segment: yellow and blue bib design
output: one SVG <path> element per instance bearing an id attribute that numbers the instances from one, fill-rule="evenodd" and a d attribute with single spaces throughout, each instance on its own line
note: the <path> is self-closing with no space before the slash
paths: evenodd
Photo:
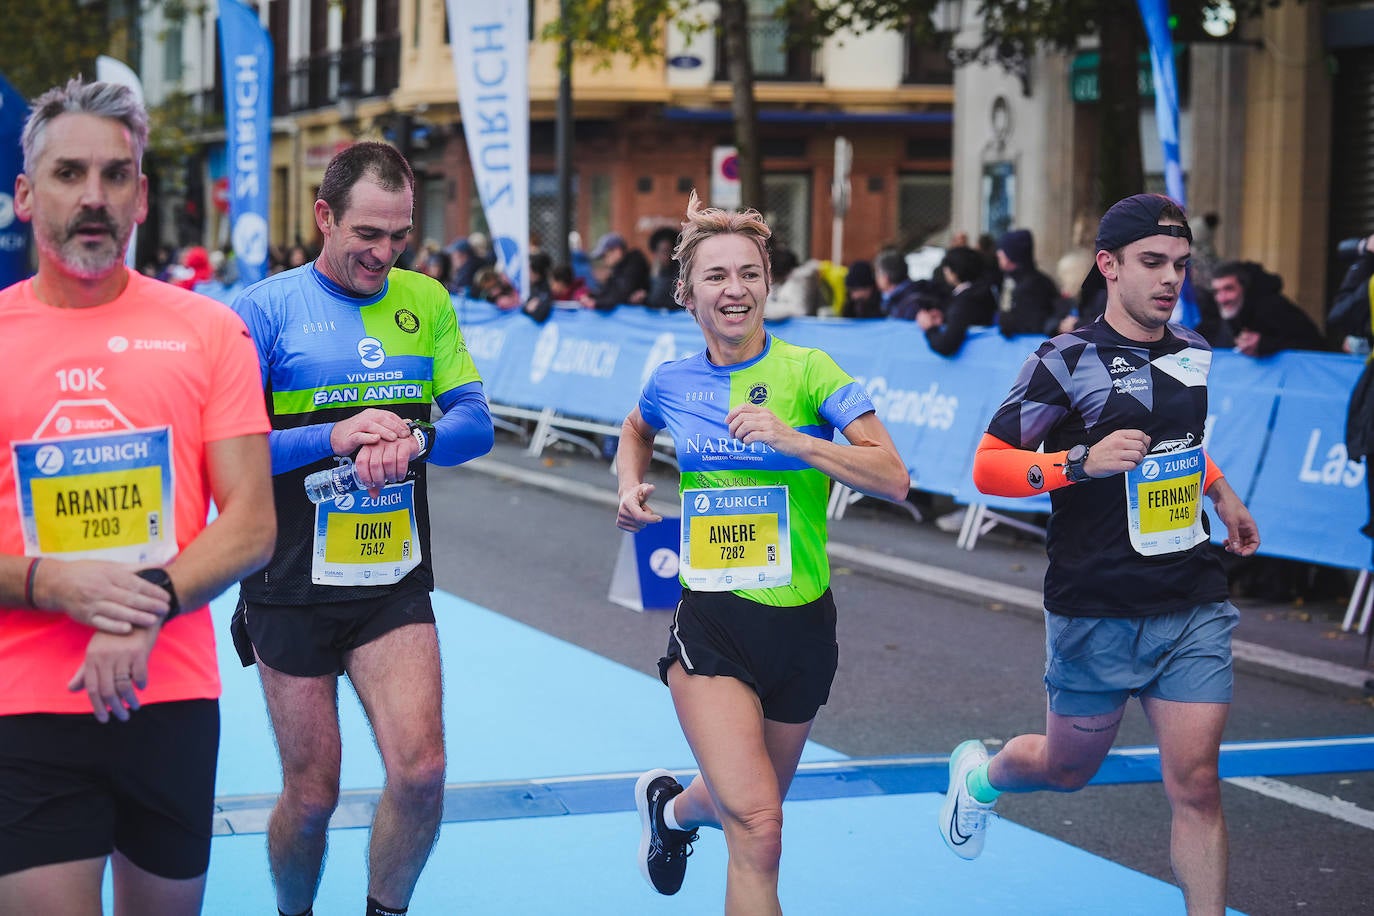
<path id="1" fill-rule="evenodd" d="M 97 559 L 135 563 L 164 563 L 176 554 L 172 429 L 157 428 L 11 443 L 11 452 L 19 490 L 20 511 L 26 554 L 76 559 Z"/>

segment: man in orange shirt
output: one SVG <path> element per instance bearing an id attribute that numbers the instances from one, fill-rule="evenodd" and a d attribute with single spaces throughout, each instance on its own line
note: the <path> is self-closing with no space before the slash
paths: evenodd
<path id="1" fill-rule="evenodd" d="M 241 319 L 215 302 L 127 270 L 123 257 L 133 228 L 147 214 L 147 182 L 139 164 L 147 139 L 147 114 L 127 87 L 76 79 L 37 98 L 22 137 L 24 170 L 15 183 L 15 212 L 33 227 L 40 267 L 34 277 L 0 292 L 0 318 L 13 351 L 24 355 L 6 366 L 11 395 L 0 401 L 0 429 L 10 446 L 0 452 L 0 913 L 99 913 L 105 861 L 112 862 L 116 913 L 194 914 L 200 911 L 208 865 L 221 693 L 208 600 L 268 559 L 275 537 L 266 419 L 252 346 Z M 219 515 L 206 524 L 212 497 Z"/>

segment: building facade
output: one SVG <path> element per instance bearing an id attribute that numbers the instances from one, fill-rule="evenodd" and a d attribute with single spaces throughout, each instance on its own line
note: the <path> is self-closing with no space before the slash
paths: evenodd
<path id="1" fill-rule="evenodd" d="M 952 170 L 953 78 L 945 53 L 890 31 L 832 39 L 814 53 L 788 50 L 785 27 L 770 17 L 779 0 L 752 0 L 750 35 L 755 64 L 767 213 L 781 241 L 802 256 L 830 257 L 835 223 L 832 191 L 837 137 L 848 139 L 853 149 L 850 208 L 842 229 L 842 260 L 872 257 L 882 246 L 909 248 L 948 229 Z M 261 0 L 257 10 L 275 45 L 271 238 L 277 244 L 317 242 L 312 206 L 324 166 L 340 147 L 363 137 L 386 138 L 406 151 L 417 174 L 416 242 L 439 242 L 485 227 L 462 131 L 444 0 Z M 588 248 L 602 232 L 616 230 L 641 247 L 655 228 L 680 222 L 689 191 L 709 197 L 719 148 L 732 146 L 731 92 L 714 29 L 689 42 L 669 24 L 661 58 L 646 63 L 575 61 L 573 72 L 573 224 Z M 144 22 L 145 91 L 154 105 L 180 92 L 210 122 L 222 110 L 214 4 L 172 26 L 155 13 Z M 556 46 L 538 35 L 558 12 L 558 0 L 533 0 L 530 58 L 531 229 L 551 248 L 557 187 L 554 134 L 559 78 Z M 182 218 L 162 220 L 165 241 L 189 209 L 203 214 L 203 241 L 216 245 L 226 237 L 215 184 L 223 185 L 223 130 L 202 130 L 200 154 L 191 157 L 184 199 L 162 203 Z M 718 9 L 704 2 L 690 12 L 713 25 Z"/>
<path id="2" fill-rule="evenodd" d="M 1191 216 L 1218 215 L 1214 246 L 1222 257 L 1257 261 L 1284 278 L 1286 292 L 1320 323 L 1345 267 L 1335 255 L 1337 241 L 1374 232 L 1374 3 L 1363 0 L 1293 3 L 1289 0 L 1244 23 L 1226 40 L 1185 44 L 1179 53 L 1180 142 Z M 956 74 L 952 224 L 969 232 L 994 232 L 1009 224 L 1034 231 L 1041 268 L 1050 269 L 1062 252 L 1090 243 L 1100 213 L 1093 195 L 1096 172 L 1112 165 L 1096 161 L 1096 101 L 1083 86 L 1095 48 L 1087 43 L 1076 54 L 1038 54 L 1022 79 L 993 68 L 969 66 Z M 1148 190 L 1163 191 L 1163 165 L 1151 96 L 1141 96 L 1142 149 Z M 978 24 L 969 17 L 954 42 L 962 46 L 976 41 Z"/>

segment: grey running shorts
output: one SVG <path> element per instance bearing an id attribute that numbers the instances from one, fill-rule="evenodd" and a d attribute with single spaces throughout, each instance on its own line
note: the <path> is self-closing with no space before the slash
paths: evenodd
<path id="1" fill-rule="evenodd" d="M 1046 612 L 1047 663 L 1044 678 L 1052 712 L 1065 716 L 1097 716 L 1119 709 L 1133 695 L 1180 702 L 1230 703 L 1232 697 L 1233 679 L 1231 637 L 1240 615 L 1231 602 L 1218 602 L 1160 615 L 1133 618 L 1069 617 Z"/>

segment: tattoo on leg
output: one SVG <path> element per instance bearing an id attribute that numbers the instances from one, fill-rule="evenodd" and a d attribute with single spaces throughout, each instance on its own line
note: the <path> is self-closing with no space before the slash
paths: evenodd
<path id="1" fill-rule="evenodd" d="M 1076 723 L 1072 724 L 1072 728 L 1077 731 L 1090 734 L 1094 734 L 1106 732 L 1117 727 L 1122 719 L 1122 716 L 1118 716 L 1116 720 L 1102 727 L 1092 728 Z"/>

